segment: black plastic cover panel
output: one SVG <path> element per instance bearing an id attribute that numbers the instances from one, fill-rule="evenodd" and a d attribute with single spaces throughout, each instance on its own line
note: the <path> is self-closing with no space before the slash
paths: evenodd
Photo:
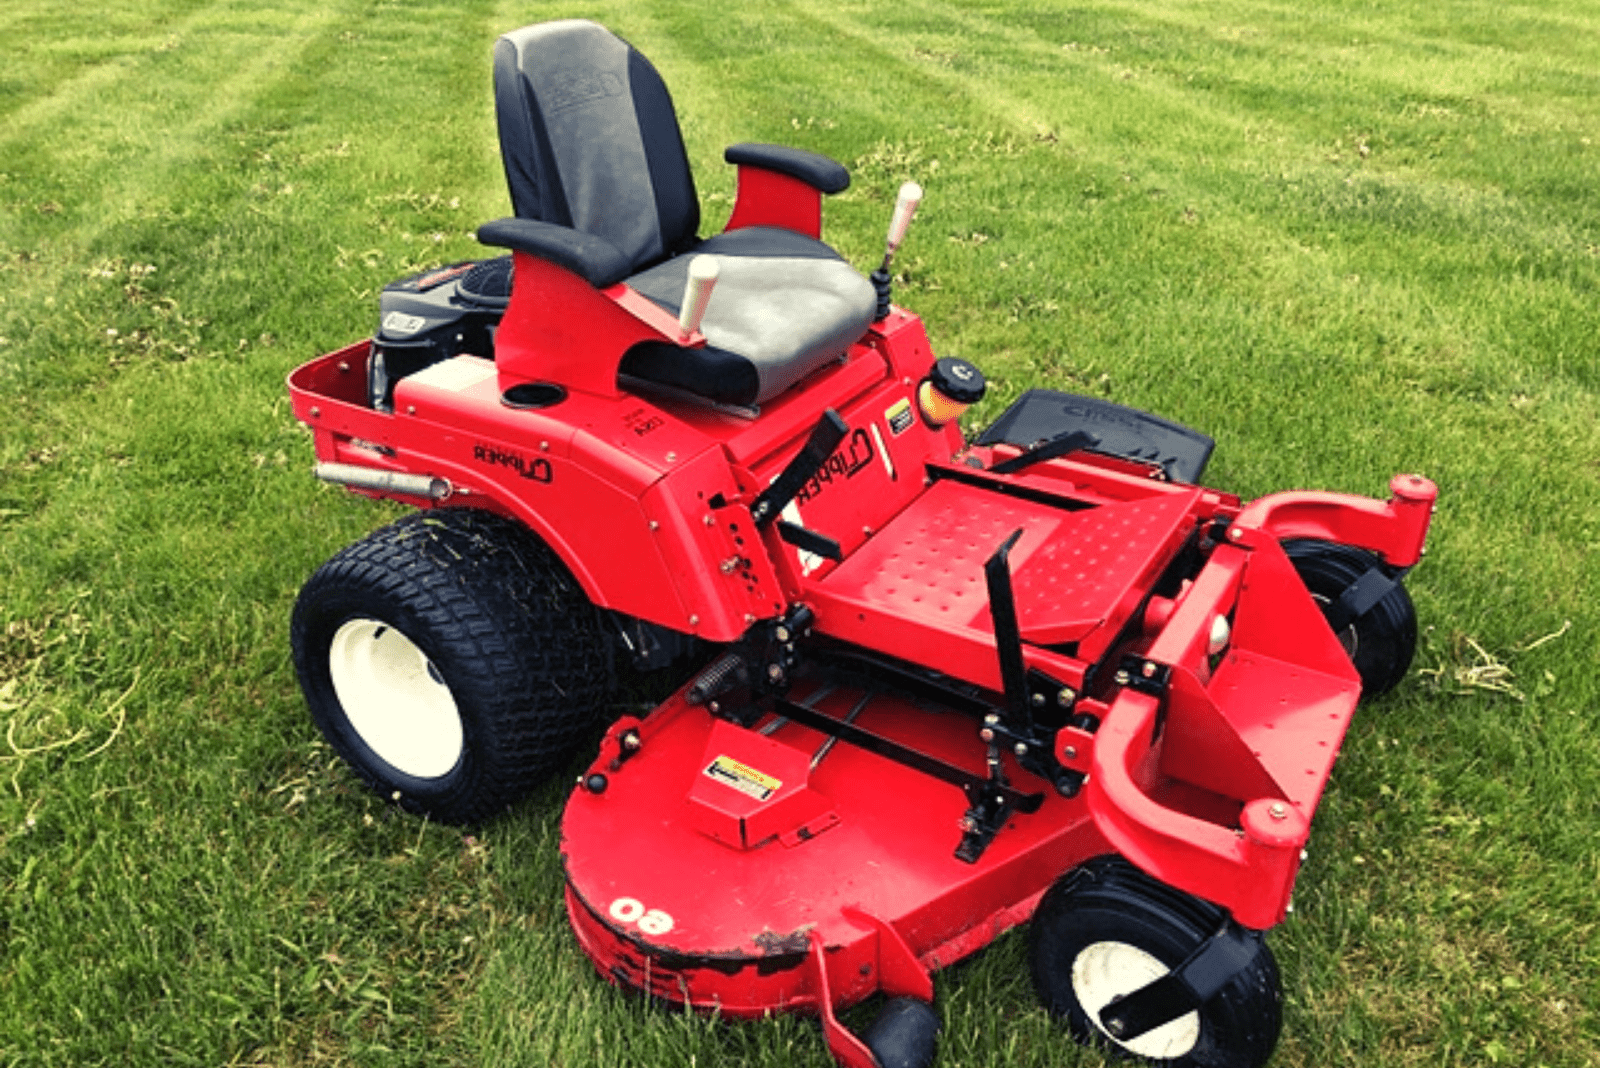
<path id="1" fill-rule="evenodd" d="M 1094 451 L 1160 466 L 1171 481 L 1198 484 L 1215 444 L 1212 438 L 1190 428 L 1148 413 L 1100 399 L 1036 388 L 1023 394 L 977 438 L 980 445 L 1006 443 L 1025 448 L 1069 431 L 1084 430 L 1101 438 Z"/>

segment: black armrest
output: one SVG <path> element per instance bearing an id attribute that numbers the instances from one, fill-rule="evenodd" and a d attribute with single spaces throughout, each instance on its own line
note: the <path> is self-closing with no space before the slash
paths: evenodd
<path id="1" fill-rule="evenodd" d="M 525 218 L 504 218 L 483 224 L 477 231 L 477 238 L 484 244 L 527 253 L 577 274 L 597 288 L 605 288 L 623 280 L 631 273 L 631 263 L 616 247 L 602 238 L 566 227 Z"/>
<path id="2" fill-rule="evenodd" d="M 826 194 L 836 194 L 848 188 L 850 181 L 849 172 L 844 166 L 825 156 L 801 149 L 767 144 L 743 143 L 728 147 L 725 151 L 725 162 L 741 166 L 751 166 L 776 172 L 799 180 Z"/>

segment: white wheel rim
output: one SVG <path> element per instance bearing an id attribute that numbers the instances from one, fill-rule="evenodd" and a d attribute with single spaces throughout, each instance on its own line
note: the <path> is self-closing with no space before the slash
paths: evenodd
<path id="1" fill-rule="evenodd" d="M 455 768 L 463 751 L 464 737 L 460 714 L 450 690 L 425 654 L 402 632 L 377 620 L 359 618 L 346 621 L 335 634 L 329 649 L 329 667 L 334 690 L 352 729 L 379 758 L 407 776 L 422 779 L 438 778 Z"/>
<path id="2" fill-rule="evenodd" d="M 1074 995 L 1084 1012 L 1102 1034 L 1137 1056 L 1157 1060 L 1181 1057 L 1193 1049 L 1200 1036 L 1199 1012 L 1193 1011 L 1130 1040 L 1117 1040 L 1100 1025 L 1099 1014 L 1114 998 L 1127 995 L 1168 974 L 1170 969 L 1158 959 L 1140 948 L 1122 942 L 1097 942 L 1083 949 L 1073 961 L 1072 980 Z"/>

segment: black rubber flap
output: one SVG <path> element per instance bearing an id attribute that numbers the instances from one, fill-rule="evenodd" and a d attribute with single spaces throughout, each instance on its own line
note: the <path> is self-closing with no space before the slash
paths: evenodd
<path id="1" fill-rule="evenodd" d="M 1101 438 L 1094 451 L 1161 466 L 1172 481 L 1194 484 L 1199 481 L 1215 444 L 1212 438 L 1190 428 L 1141 411 L 1100 399 L 1035 388 L 1023 394 L 977 439 L 980 445 L 1009 443 L 1023 448 L 1073 430 L 1083 430 Z"/>

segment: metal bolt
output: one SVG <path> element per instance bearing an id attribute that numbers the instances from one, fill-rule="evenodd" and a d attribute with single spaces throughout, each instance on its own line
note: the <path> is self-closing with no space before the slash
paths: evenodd
<path id="1" fill-rule="evenodd" d="M 1141 674 L 1146 678 L 1151 678 L 1156 674 L 1157 666 L 1154 662 L 1147 661 L 1142 665 Z"/>
<path id="2" fill-rule="evenodd" d="M 870 538 L 873 533 L 873 528 L 870 526 L 863 526 L 862 531 L 864 537 Z"/>
<path id="3" fill-rule="evenodd" d="M 696 626 L 699 624 L 700 620 L 698 615 L 690 615 L 688 621 L 690 626 Z"/>
<path id="4" fill-rule="evenodd" d="M 774 682 L 780 681 L 783 675 L 783 670 L 781 666 L 777 664 L 770 664 L 767 670 L 767 674 L 769 679 Z"/>
<path id="5" fill-rule="evenodd" d="M 1031 704 L 1035 707 L 1041 707 L 1045 704 L 1046 700 L 1045 696 L 1041 693 L 1036 693 L 1031 696 Z"/>
<path id="6" fill-rule="evenodd" d="M 1238 541 L 1242 539 L 1244 535 L 1242 528 L 1233 527 L 1228 532 L 1228 538 L 1233 541 Z"/>
<path id="7" fill-rule="evenodd" d="M 987 727 L 981 729 L 979 735 L 980 739 L 987 743 L 992 742 L 995 736 L 994 731 Z"/>
<path id="8" fill-rule="evenodd" d="M 635 752 L 641 747 L 642 742 L 638 734 L 632 731 L 628 731 L 621 736 L 620 741 L 622 748 L 630 752 Z"/>
<path id="9" fill-rule="evenodd" d="M 994 726 L 1000 724 L 1000 715 L 993 713 L 985 715 L 983 723 L 989 726 Z"/>
<path id="10" fill-rule="evenodd" d="M 541 451 L 548 451 L 550 447 L 549 441 L 545 440 L 546 441 L 541 441 L 539 447 Z"/>
<path id="11" fill-rule="evenodd" d="M 665 458 L 667 463 L 674 463 L 677 457 L 675 452 L 669 451 Z"/>
<path id="12" fill-rule="evenodd" d="M 744 616 L 744 621 L 747 626 L 754 623 L 756 621 L 756 617 L 750 613 L 746 613 Z"/>
<path id="13" fill-rule="evenodd" d="M 1057 693 L 1057 703 L 1062 707 L 1070 707 L 1076 697 L 1075 691 L 1068 687 L 1064 687 Z"/>
<path id="14" fill-rule="evenodd" d="M 649 530 L 653 532 L 660 530 L 660 525 L 658 521 L 652 520 L 648 523 Z"/>
<path id="15" fill-rule="evenodd" d="M 719 568 L 722 574 L 731 574 L 739 566 L 740 558 L 736 555 L 721 562 Z"/>
<path id="16" fill-rule="evenodd" d="M 416 414 L 416 409 L 415 405 L 407 405 L 407 414 L 414 415 Z"/>
<path id="17" fill-rule="evenodd" d="M 309 414 L 314 418 L 320 417 L 321 413 L 320 408 L 316 406 L 310 408 Z"/>
<path id="18" fill-rule="evenodd" d="M 709 513 L 704 516 L 703 521 L 706 526 L 710 527 L 715 525 L 714 517 Z"/>
<path id="19" fill-rule="evenodd" d="M 1269 808 L 1269 814 L 1273 820 L 1283 820 L 1287 818 L 1288 814 L 1288 808 L 1281 802 L 1273 802 Z"/>
<path id="20" fill-rule="evenodd" d="M 716 714 L 720 712 L 720 703 L 714 700 L 708 703 L 708 709 L 712 714 Z"/>
<path id="21" fill-rule="evenodd" d="M 1109 1033 L 1114 1037 L 1119 1037 L 1125 1033 L 1127 1028 L 1125 1022 L 1120 1018 L 1115 1017 L 1105 1022 L 1106 1027 Z"/>
<path id="22" fill-rule="evenodd" d="M 1074 746 L 1067 746 L 1064 751 L 1065 757 L 1069 760 L 1074 760 L 1078 757 L 1078 752 Z"/>
<path id="23" fill-rule="evenodd" d="M 791 633 L 786 626 L 780 625 L 775 628 L 774 635 L 779 642 L 789 642 L 791 639 Z"/>
<path id="24" fill-rule="evenodd" d="M 1022 742 L 1017 742 L 1012 749 L 1017 756 L 1025 756 L 1028 751 L 1028 746 Z"/>
<path id="25" fill-rule="evenodd" d="M 350 364 L 346 361 L 340 361 L 338 365 L 338 369 L 340 373 L 349 373 L 350 369 Z"/>
<path id="26" fill-rule="evenodd" d="M 1125 670 L 1118 670 L 1114 676 L 1114 680 L 1118 685 L 1127 686 L 1131 681 L 1131 675 Z"/>

